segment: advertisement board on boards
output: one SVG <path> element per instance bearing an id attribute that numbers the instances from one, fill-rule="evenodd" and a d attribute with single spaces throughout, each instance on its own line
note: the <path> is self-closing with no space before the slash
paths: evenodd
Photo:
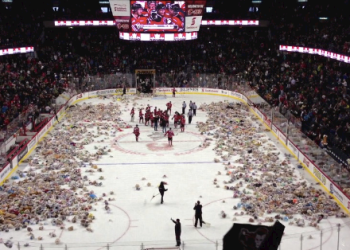
<path id="1" fill-rule="evenodd" d="M 32 149 L 35 145 L 37 141 L 37 136 L 34 136 L 28 144 L 27 147 L 28 147 L 28 151 Z"/>
<path id="2" fill-rule="evenodd" d="M 5 168 L 4 167 L 0 173 L 0 181 L 3 181 L 7 175 L 10 171 L 11 170 L 10 165 L 9 163 Z"/>

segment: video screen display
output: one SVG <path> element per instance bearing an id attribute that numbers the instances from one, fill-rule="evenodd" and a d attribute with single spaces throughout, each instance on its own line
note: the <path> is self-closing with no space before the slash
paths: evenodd
<path id="1" fill-rule="evenodd" d="M 131 17 L 131 31 L 136 32 L 184 32 L 186 27 L 185 25 L 186 15 L 186 6 L 185 1 L 176 1 L 172 0 L 160 1 L 131 1 L 130 11 Z"/>

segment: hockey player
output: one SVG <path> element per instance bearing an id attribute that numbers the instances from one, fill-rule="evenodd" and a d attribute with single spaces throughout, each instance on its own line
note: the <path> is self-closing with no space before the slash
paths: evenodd
<path id="1" fill-rule="evenodd" d="M 168 183 L 161 181 L 159 187 L 158 187 L 160 195 L 161 195 L 161 204 L 163 204 L 163 200 L 164 192 L 168 190 L 169 189 L 165 189 L 164 185 L 168 185 L 166 184 Z"/>
<path id="2" fill-rule="evenodd" d="M 175 88 L 173 88 L 172 91 L 172 96 L 175 97 L 175 92 L 177 92 Z"/>
<path id="3" fill-rule="evenodd" d="M 154 131 L 157 131 L 158 127 L 159 118 L 158 114 L 156 115 L 155 115 L 153 120 L 154 122 Z"/>
<path id="4" fill-rule="evenodd" d="M 135 113 L 134 106 L 131 110 L 130 114 L 131 116 L 131 122 L 134 122 L 134 117 Z"/>
<path id="5" fill-rule="evenodd" d="M 171 112 L 172 104 L 170 100 L 166 105 L 167 107 L 167 111 L 166 111 L 168 114 L 168 111 L 171 116 Z"/>
<path id="6" fill-rule="evenodd" d="M 131 21 L 132 31 L 137 32 L 144 31 L 143 26 L 144 25 L 146 25 L 148 21 L 147 22 L 147 17 L 143 16 L 143 9 L 141 4 L 136 3 L 132 5 L 132 16 Z"/>
<path id="7" fill-rule="evenodd" d="M 145 7 L 147 12 L 149 16 L 151 15 L 152 11 L 156 11 L 156 1 L 148 1 Z"/>
<path id="8" fill-rule="evenodd" d="M 148 110 L 146 110 L 145 117 L 145 126 L 148 126 L 150 119 L 151 112 Z"/>
<path id="9" fill-rule="evenodd" d="M 166 133 L 166 129 L 167 123 L 165 119 L 165 116 L 162 116 L 160 120 L 160 125 L 162 128 L 162 132 L 165 133 Z"/>
<path id="10" fill-rule="evenodd" d="M 179 122 L 181 117 L 180 118 L 181 115 L 177 112 L 175 112 L 175 114 L 172 119 L 174 120 L 174 127 L 177 128 L 178 122 Z"/>
<path id="11" fill-rule="evenodd" d="M 169 127 L 169 116 L 165 111 L 164 115 L 164 119 L 166 123 L 166 127 Z"/>
<path id="12" fill-rule="evenodd" d="M 143 123 L 144 121 L 143 112 L 142 114 L 142 109 L 140 109 L 139 114 L 139 123 Z"/>
<path id="13" fill-rule="evenodd" d="M 156 7 L 156 9 L 151 11 L 148 19 L 148 23 L 152 25 L 155 25 L 159 27 L 159 29 L 152 29 L 152 31 L 163 31 L 165 30 L 161 28 L 166 24 L 167 24 L 167 20 L 164 15 L 165 15 L 165 12 L 166 8 L 164 4 L 158 4 Z"/>
<path id="14" fill-rule="evenodd" d="M 168 16 L 167 20 L 167 24 L 172 24 L 176 26 L 177 27 L 173 30 L 168 30 L 170 31 L 174 31 L 183 32 L 184 30 L 184 18 L 182 14 L 178 14 L 183 12 L 179 5 L 180 4 L 171 4 L 169 8 L 169 13 L 170 19 Z"/>
<path id="15" fill-rule="evenodd" d="M 170 127 L 169 129 L 165 134 L 164 136 L 168 135 L 168 143 L 171 147 L 172 145 L 172 144 L 174 133 Z"/>
<path id="16" fill-rule="evenodd" d="M 150 112 L 150 117 L 151 127 L 153 127 L 154 123 L 154 116 L 152 112 Z"/>
<path id="17" fill-rule="evenodd" d="M 140 134 L 140 131 L 138 126 L 137 124 L 133 131 L 134 135 L 135 133 L 136 140 L 138 143 L 138 138 Z"/>
<path id="18" fill-rule="evenodd" d="M 184 114 L 183 114 L 180 119 L 180 124 L 181 132 L 184 132 L 185 126 L 185 121 L 186 123 L 185 116 Z"/>

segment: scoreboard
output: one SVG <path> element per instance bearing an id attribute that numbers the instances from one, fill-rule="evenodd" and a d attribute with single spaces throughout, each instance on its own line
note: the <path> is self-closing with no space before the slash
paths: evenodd
<path id="1" fill-rule="evenodd" d="M 203 14 L 205 9 L 206 0 L 181 0 L 183 1 L 171 0 L 156 1 L 146 0 L 139 1 L 131 0 L 110 0 L 111 9 L 114 17 L 117 28 L 122 32 L 143 33 L 156 33 L 160 34 L 165 33 L 177 33 L 198 32 L 200 28 Z"/>

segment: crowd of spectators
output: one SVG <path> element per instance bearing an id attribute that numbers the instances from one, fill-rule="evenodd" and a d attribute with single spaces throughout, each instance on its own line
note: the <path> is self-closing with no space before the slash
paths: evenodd
<path id="1" fill-rule="evenodd" d="M 320 6 L 316 5 L 303 7 L 295 3 L 291 7 L 282 3 L 273 5 L 269 3 L 261 6 L 259 12 L 248 12 L 248 1 L 237 1 L 237 8 L 232 11 L 224 7 L 225 1 L 217 1 L 217 11 L 205 18 L 216 18 L 235 19 L 254 18 L 270 20 L 270 25 L 265 28 L 253 28 L 201 27 L 198 40 L 174 43 L 156 43 L 156 50 L 154 44 L 138 42 L 121 41 L 115 27 L 91 28 L 45 28 L 42 21 L 58 19 L 112 19 L 111 15 L 102 14 L 96 4 L 87 5 L 79 1 L 56 12 L 44 1 L 41 9 L 29 5 L 13 6 L 10 11 L 0 4 L 0 47 L 11 47 L 31 45 L 37 49 L 35 53 L 0 57 L 0 126 L 4 131 L 11 121 L 30 106 L 42 109 L 51 104 L 51 99 L 57 96 L 68 86 L 67 75 L 80 79 L 79 84 L 84 84 L 83 78 L 90 76 L 100 76 L 119 73 L 131 73 L 140 68 L 155 68 L 160 76 L 164 73 L 183 76 L 179 82 L 166 82 L 167 85 L 180 86 L 193 84 L 195 76 L 199 74 L 214 74 L 233 75 L 244 72 L 246 78 L 263 98 L 286 115 L 293 115 L 301 119 L 303 131 L 319 145 L 324 134 L 328 135 L 330 143 L 350 155 L 350 126 L 348 77 L 350 72 L 346 64 L 316 56 L 293 53 L 282 53 L 278 51 L 278 44 L 289 44 L 321 48 L 345 54 L 349 52 L 349 26 L 349 17 L 340 11 L 339 15 L 333 15 L 331 10 L 328 22 L 321 23 L 318 18 L 328 6 Z M 348 4 L 345 0 L 344 7 Z"/>

